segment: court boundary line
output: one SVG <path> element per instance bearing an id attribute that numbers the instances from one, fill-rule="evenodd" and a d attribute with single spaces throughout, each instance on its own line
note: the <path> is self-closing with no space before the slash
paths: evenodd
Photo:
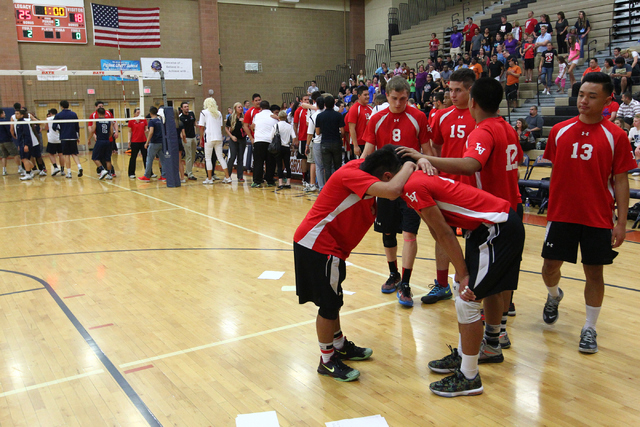
<path id="1" fill-rule="evenodd" d="M 19 275 L 34 280 L 43 285 L 55 302 L 78 332 L 118 385 L 147 422 L 151 426 L 155 426 L 162 427 L 162 425 L 137 393 L 98 345 L 91 335 L 68 307 L 49 283 L 42 279 L 27 273 L 12 270 L 0 269 L 1 272 Z"/>
<path id="2" fill-rule="evenodd" d="M 47 289 L 44 287 L 40 287 L 42 288 L 36 288 L 18 291 L 11 292 L 0 294 L 0 297 L 5 296 L 16 294 L 29 292 Z"/>
<path id="3" fill-rule="evenodd" d="M 98 369 L 99 370 L 90 371 L 85 373 L 67 377 L 42 383 L 40 383 L 25 387 L 12 390 L 6 392 L 0 393 L 0 398 L 24 392 L 62 383 L 104 373 L 104 370 Z"/>
<path id="4" fill-rule="evenodd" d="M 41 226 L 57 224 L 82 221 L 87 220 L 92 220 L 125 216 L 135 215 L 169 211 L 177 210 L 180 208 L 168 208 L 170 209 L 165 209 L 127 213 L 108 215 L 96 217 L 89 217 L 74 219 L 54 221 L 48 222 L 17 225 L 12 226 L 0 227 L 0 230 L 13 229 L 22 227 Z"/>

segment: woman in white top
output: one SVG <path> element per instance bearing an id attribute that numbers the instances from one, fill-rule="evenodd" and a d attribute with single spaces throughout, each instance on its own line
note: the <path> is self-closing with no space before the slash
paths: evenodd
<path id="1" fill-rule="evenodd" d="M 210 97 L 205 99 L 204 104 L 204 109 L 201 113 L 198 125 L 200 128 L 200 135 L 201 141 L 204 141 L 206 169 L 207 169 L 207 179 L 203 180 L 203 184 L 213 184 L 212 174 L 214 166 L 211 158 L 214 148 L 218 160 L 225 173 L 225 177 L 222 183 L 231 183 L 231 179 L 228 171 L 227 164 L 223 156 L 222 147 L 222 138 L 223 117 L 219 110 L 216 102 L 214 98 Z"/>
<path id="2" fill-rule="evenodd" d="M 282 110 L 278 113 L 279 122 L 274 125 L 271 134 L 271 140 L 276 135 L 276 128 L 280 134 L 281 144 L 280 151 L 275 155 L 276 159 L 276 163 L 279 182 L 278 183 L 278 188 L 281 189 L 285 188 L 290 189 L 291 185 L 290 181 L 291 177 L 291 173 L 290 158 L 291 154 L 290 145 L 293 135 L 293 128 L 287 121 L 287 115 L 286 111 Z M 284 176 L 284 169 L 286 169 L 287 177 Z"/>

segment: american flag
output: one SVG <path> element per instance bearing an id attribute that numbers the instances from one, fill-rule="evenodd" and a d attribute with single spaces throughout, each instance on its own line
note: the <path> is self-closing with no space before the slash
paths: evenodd
<path id="1" fill-rule="evenodd" d="M 110 6 L 91 3 L 92 10 L 94 39 L 94 45 L 99 46 L 130 48 L 161 48 L 160 37 L 159 8 L 131 8 Z"/>

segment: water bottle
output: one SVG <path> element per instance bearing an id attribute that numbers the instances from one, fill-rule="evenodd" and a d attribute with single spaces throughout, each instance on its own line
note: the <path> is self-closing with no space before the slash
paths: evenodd
<path id="1" fill-rule="evenodd" d="M 527 197 L 525 201 L 525 213 L 529 213 L 530 211 L 530 199 Z"/>

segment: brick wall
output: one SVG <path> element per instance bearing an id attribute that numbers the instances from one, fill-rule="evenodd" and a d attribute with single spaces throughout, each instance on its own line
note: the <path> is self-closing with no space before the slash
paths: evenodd
<path id="1" fill-rule="evenodd" d="M 251 98 L 252 93 L 257 92 L 261 94 L 262 98 L 271 102 L 282 104 L 282 92 L 291 92 L 294 86 L 303 86 L 304 81 L 310 80 L 345 61 L 345 49 L 349 49 L 344 40 L 344 13 L 337 11 L 252 6 L 218 3 L 221 55 L 222 70 L 221 75 L 221 85 L 223 89 L 221 109 Z M 244 60 L 262 62 L 263 72 L 256 74 L 244 73 Z"/>

